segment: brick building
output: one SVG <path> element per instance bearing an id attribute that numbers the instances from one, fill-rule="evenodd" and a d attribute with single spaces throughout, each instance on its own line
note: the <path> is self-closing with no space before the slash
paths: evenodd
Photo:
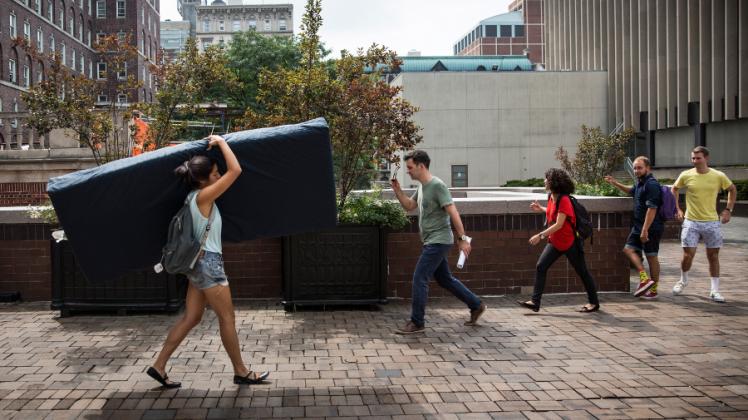
<path id="1" fill-rule="evenodd" d="M 59 54 L 65 65 L 74 71 L 90 78 L 99 77 L 104 69 L 93 46 L 98 38 L 110 34 L 130 34 L 139 51 L 137 62 L 128 63 L 128 68 L 135 72 L 137 79 L 143 82 L 143 88 L 135 92 L 116 92 L 110 87 L 103 88 L 98 99 L 104 103 L 115 101 L 124 103 L 140 101 L 153 101 L 153 82 L 148 70 L 148 63 L 154 60 L 159 47 L 159 0 L 0 0 L 0 149 L 45 149 L 50 147 L 49 138 L 42 138 L 24 128 L 21 120 L 25 113 L 20 94 L 42 78 L 45 70 L 51 64 L 43 60 L 35 62 L 21 48 L 13 46 L 14 38 L 19 37 L 25 38 L 41 52 Z M 113 79 L 117 75 L 107 75 Z"/>
<path id="2" fill-rule="evenodd" d="M 453 54 L 462 56 L 469 55 L 475 56 L 516 55 L 526 54 L 533 64 L 544 66 L 545 62 L 545 48 L 543 34 L 544 26 L 542 13 L 543 5 L 542 0 L 514 0 L 509 6 L 509 12 L 491 17 L 483 20 L 458 40 L 453 46 Z"/>

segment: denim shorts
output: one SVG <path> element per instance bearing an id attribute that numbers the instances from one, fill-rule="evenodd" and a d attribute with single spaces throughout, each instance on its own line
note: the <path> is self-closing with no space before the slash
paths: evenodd
<path id="1" fill-rule="evenodd" d="M 198 259 L 192 271 L 187 274 L 188 278 L 195 287 L 202 290 L 217 286 L 217 285 L 228 286 L 228 281 L 224 269 L 222 254 L 220 253 L 205 251 L 202 257 Z"/>
<path id="2" fill-rule="evenodd" d="M 659 251 L 659 247 L 663 232 L 662 230 L 649 230 L 648 240 L 646 243 L 642 244 L 640 237 L 640 233 L 637 229 L 632 229 L 626 241 L 625 248 L 633 249 L 641 253 L 642 252 L 647 256 L 657 256 Z"/>

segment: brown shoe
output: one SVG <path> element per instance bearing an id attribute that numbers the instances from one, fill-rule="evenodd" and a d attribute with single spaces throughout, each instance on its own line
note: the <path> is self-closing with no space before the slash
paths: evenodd
<path id="1" fill-rule="evenodd" d="M 471 310 L 471 315 L 470 320 L 464 323 L 465 326 L 474 326 L 478 325 L 477 322 L 486 310 L 488 306 L 484 303 L 480 303 L 482 304 L 477 309 L 473 310 Z"/>
<path id="2" fill-rule="evenodd" d="M 425 328 L 424 326 L 419 327 L 412 321 L 407 321 L 409 322 L 405 324 L 405 326 L 397 329 L 395 333 L 404 335 L 424 332 Z"/>

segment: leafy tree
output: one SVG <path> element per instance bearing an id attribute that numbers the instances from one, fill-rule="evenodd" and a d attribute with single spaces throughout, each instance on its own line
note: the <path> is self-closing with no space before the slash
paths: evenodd
<path id="1" fill-rule="evenodd" d="M 575 158 L 571 160 L 567 151 L 561 145 L 555 153 L 556 159 L 560 161 L 562 166 L 572 177 L 577 183 L 592 184 L 599 184 L 603 182 L 603 177 L 617 170 L 622 164 L 626 156 L 626 148 L 635 133 L 630 128 L 614 135 L 605 135 L 599 127 L 592 128 L 582 124 L 582 137 L 578 143 Z"/>
<path id="2" fill-rule="evenodd" d="M 154 102 L 139 105 L 152 120 L 149 129 L 149 140 L 158 148 L 180 138 L 188 128 L 186 118 L 200 116 L 204 114 L 201 104 L 205 103 L 210 91 L 215 91 L 217 84 L 224 84 L 230 91 L 236 87 L 236 80 L 227 67 L 227 56 L 219 46 L 208 47 L 204 52 L 200 52 L 195 39 L 190 37 L 185 46 L 185 50 L 172 62 L 163 62 L 159 65 L 151 65 L 155 85 L 157 89 Z"/>
<path id="3" fill-rule="evenodd" d="M 378 63 L 393 68 L 400 64 L 394 52 L 375 44 L 366 50 L 360 49 L 355 55 L 343 50 L 340 59 L 330 63 L 323 62 L 318 32 L 322 24 L 321 0 L 308 0 L 302 20 L 300 39 L 301 61 L 299 67 L 274 71 L 262 70 L 257 100 L 260 110 L 248 110 L 242 122 L 245 127 L 250 128 L 302 122 L 320 116 L 325 117 L 330 127 L 339 199 L 338 208 L 344 209 L 348 195 L 362 177 L 372 180 L 375 168 L 383 161 L 399 162 L 398 151 L 412 149 L 422 138 L 419 133 L 420 128 L 411 120 L 417 109 L 400 97 L 401 88 L 384 82 L 381 72 L 364 73 L 366 68 L 373 69 Z"/>
<path id="4" fill-rule="evenodd" d="M 64 64 L 59 53 L 41 53 L 26 40 L 19 38 L 14 39 L 14 45 L 21 47 L 37 62 L 48 62 L 42 79 L 20 95 L 29 113 L 25 124 L 43 136 L 58 128 L 73 134 L 80 143 L 90 149 L 96 163 L 100 165 L 109 161 L 128 156 L 130 152 L 129 135 L 123 127 L 125 109 L 113 99 L 105 106 L 97 105 L 98 93 L 106 92 L 109 98 L 115 99 L 118 93 L 134 92 L 142 85 L 133 74 L 125 74 L 127 63 L 133 63 L 137 58 L 137 50 L 128 36 L 123 40 L 114 35 L 101 38 L 94 47 L 100 59 L 107 64 L 107 71 L 95 79 L 89 79 L 82 71 L 78 72 Z"/>
<path id="5" fill-rule="evenodd" d="M 234 35 L 232 40 L 227 50 L 228 62 L 228 67 L 237 79 L 239 85 L 238 89 L 225 90 L 224 97 L 228 97 L 231 104 L 241 109 L 258 108 L 257 98 L 260 72 L 263 70 L 274 71 L 280 68 L 290 69 L 298 67 L 301 57 L 301 52 L 298 44 L 293 37 L 284 37 L 276 36 L 270 37 L 257 33 L 254 29 Z"/>

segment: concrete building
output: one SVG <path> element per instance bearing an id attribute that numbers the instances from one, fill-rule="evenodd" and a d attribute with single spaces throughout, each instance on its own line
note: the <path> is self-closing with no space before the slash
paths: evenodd
<path id="1" fill-rule="evenodd" d="M 185 43 L 190 36 L 190 21 L 175 21 L 167 20 L 162 22 L 161 21 L 160 38 L 160 44 L 166 60 L 173 60 L 177 55 L 183 51 Z"/>
<path id="2" fill-rule="evenodd" d="M 460 56 L 505 55 L 521 55 L 526 54 L 534 64 L 544 65 L 543 21 L 542 16 L 542 0 L 514 0 L 509 7 L 510 11 L 483 20 L 460 38 L 453 46 L 453 53 Z"/>
<path id="3" fill-rule="evenodd" d="M 608 99 L 607 121 L 610 126 L 632 127 L 639 132 L 632 154 L 648 154 L 657 167 L 690 166 L 689 151 L 696 145 L 705 145 L 712 150 L 711 161 L 712 165 L 735 165 L 748 163 L 748 147 L 744 147 L 748 136 L 748 0 L 661 0 L 657 1 L 587 0 L 543 0 L 543 14 L 545 21 L 546 63 L 548 69 L 578 72 L 593 71 L 607 71 Z"/>
<path id="4" fill-rule="evenodd" d="M 54 140 L 40 137 L 23 127 L 24 107 L 20 97 L 21 93 L 43 78 L 44 72 L 52 64 L 46 60 L 34 62 L 23 49 L 14 45 L 14 38 L 24 38 L 42 53 L 58 53 L 65 65 L 74 72 L 89 78 L 100 77 L 100 63 L 94 44 L 99 37 L 111 34 L 131 34 L 133 43 L 137 43 L 139 53 L 136 61 L 127 65 L 143 84 L 143 88 L 133 92 L 115 92 L 105 77 L 102 84 L 101 102 L 119 101 L 123 102 L 152 101 L 153 86 L 148 67 L 155 57 L 159 43 L 159 0 L 0 0 L 0 19 L 2 31 L 0 38 L 0 149 L 20 149 L 49 148 Z"/>
<path id="5" fill-rule="evenodd" d="M 231 41 L 233 34 L 253 29 L 262 34 L 270 36 L 293 36 L 293 4 L 263 4 L 259 5 L 243 4 L 240 0 L 225 2 L 221 0 L 213 0 L 210 5 L 195 6 L 196 34 L 198 44 L 202 50 L 209 45 L 225 45 Z"/>
<path id="6" fill-rule="evenodd" d="M 391 83 L 403 88 L 402 97 L 419 108 L 413 119 L 422 128 L 423 142 L 417 147 L 427 151 L 432 157 L 431 171 L 449 186 L 460 187 L 499 186 L 511 179 L 524 179 L 542 176 L 547 168 L 559 166 L 553 155 L 560 145 L 574 152 L 581 133 L 581 125 L 596 126 L 608 131 L 607 105 L 608 101 L 607 75 L 604 71 L 574 72 L 449 72 L 438 72 L 401 72 Z M 398 177 L 404 186 L 413 184 L 404 171 L 400 171 Z"/>

